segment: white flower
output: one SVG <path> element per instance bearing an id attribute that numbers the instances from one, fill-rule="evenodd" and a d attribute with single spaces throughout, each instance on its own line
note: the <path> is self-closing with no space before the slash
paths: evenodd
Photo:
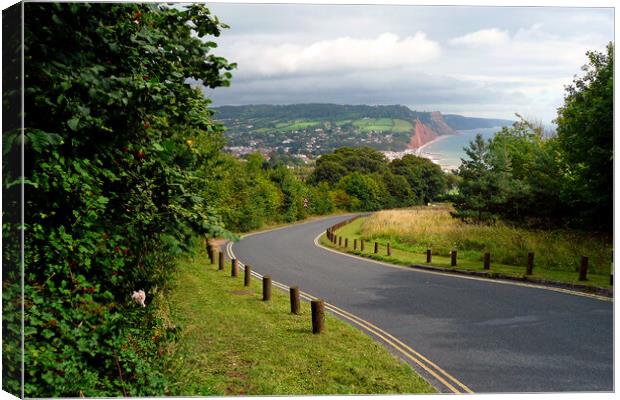
<path id="1" fill-rule="evenodd" d="M 145 307 L 146 294 L 145 293 L 142 289 L 138 291 L 134 291 L 132 295 L 132 299 L 143 307 Z"/>

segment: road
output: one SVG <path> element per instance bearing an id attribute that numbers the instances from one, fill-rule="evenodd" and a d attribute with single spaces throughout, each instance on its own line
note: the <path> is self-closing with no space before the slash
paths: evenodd
<path id="1" fill-rule="evenodd" d="M 339 254 L 317 246 L 313 240 L 330 226 L 349 217 L 337 216 L 248 236 L 231 246 L 231 250 L 241 262 L 252 265 L 253 270 L 287 286 L 299 285 L 300 289 L 364 320 L 364 325 L 382 328 L 370 333 L 407 361 L 442 392 L 464 391 L 463 386 L 476 393 L 509 392 L 613 391 L 613 302 L 543 289 L 426 272 L 408 268 L 393 268 L 370 261 Z M 389 346 L 389 342 L 394 343 L 386 334 L 390 334 L 404 346 Z M 412 357 L 398 351 L 398 347 L 407 348 Z"/>

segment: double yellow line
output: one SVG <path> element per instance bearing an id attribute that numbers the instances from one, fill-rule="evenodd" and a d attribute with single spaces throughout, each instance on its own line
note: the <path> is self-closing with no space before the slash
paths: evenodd
<path id="1" fill-rule="evenodd" d="M 448 389 L 454 393 L 473 393 L 473 391 L 453 376 L 425 357 L 389 333 L 369 322 L 342 309 L 326 302 L 325 304 L 326 309 L 379 338 L 392 348 L 398 353 L 402 355 L 404 359 L 409 360 L 420 367 Z M 300 297 L 308 301 L 314 300 L 318 298 L 300 290 Z M 226 248 L 229 258 L 232 259 L 236 258 L 232 248 L 232 243 L 228 242 Z M 272 281 L 272 284 L 281 290 L 288 291 L 289 287 L 276 281 Z M 252 270 L 252 275 L 258 279 L 262 279 L 262 275 Z M 245 268 L 244 264 L 238 259 L 240 267 Z"/>

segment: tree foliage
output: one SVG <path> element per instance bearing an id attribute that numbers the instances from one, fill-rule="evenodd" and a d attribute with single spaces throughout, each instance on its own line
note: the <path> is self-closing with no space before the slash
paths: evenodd
<path id="1" fill-rule="evenodd" d="M 412 155 L 406 155 L 401 159 L 395 159 L 389 163 L 381 152 L 370 148 L 351 148 L 343 147 L 329 154 L 323 155 L 317 160 L 316 167 L 309 177 L 308 182 L 312 184 L 323 182 L 347 194 L 346 198 L 341 192 L 334 197 L 336 207 L 344 207 L 351 210 L 364 209 L 372 209 L 408 206 L 418 204 L 425 204 L 441 197 L 447 189 L 447 176 L 438 165 L 434 164 L 430 160 Z M 360 188 L 355 188 L 352 182 L 360 183 L 363 189 L 370 192 L 362 192 Z M 368 177 L 375 182 L 360 179 L 360 174 Z M 355 177 L 351 177 L 352 173 L 356 173 Z"/>
<path id="2" fill-rule="evenodd" d="M 195 234 L 227 235 L 215 211 L 202 195 L 202 182 L 208 177 L 210 165 L 222 147 L 221 126 L 212 121 L 206 98 L 186 82 L 189 77 L 211 87 L 227 86 L 233 65 L 211 53 L 215 43 L 204 39 L 218 35 L 224 26 L 200 4 L 178 9 L 143 4 L 29 3 L 25 5 L 25 147 L 25 299 L 25 395 L 29 397 L 147 395 L 166 393 L 162 371 L 161 345 L 175 332 L 155 317 L 152 304 L 166 285 L 177 255 L 186 250 Z M 5 156 L 19 150 L 21 135 L 5 131 L 3 138 Z M 141 289 L 147 293 L 147 305 L 144 309 L 131 300 L 132 291 Z M 4 175 L 3 183 L 5 190 L 19 183 L 19 176 Z M 19 381 L 4 381 L 12 391 L 19 391 Z M 17 231 L 20 225 L 14 224 L 6 229 Z"/>
<path id="3" fill-rule="evenodd" d="M 592 51 L 587 53 L 589 64 L 583 67 L 584 75 L 574 79 L 573 84 L 567 87 L 564 104 L 558 111 L 557 130 L 566 180 L 563 200 L 582 223 L 588 223 L 595 227 L 611 229 L 613 209 L 613 95 L 614 53 L 613 43 L 608 43 L 606 54 Z"/>
<path id="4" fill-rule="evenodd" d="M 501 218 L 517 224 L 543 226 L 571 226 L 583 229 L 611 232 L 613 198 L 613 47 L 610 43 L 606 53 L 588 52 L 589 64 L 584 66 L 585 76 L 576 77 L 573 84 L 567 88 L 564 106 L 558 110 L 557 126 L 557 136 L 547 136 L 543 128 L 522 118 L 509 128 L 504 128 L 486 143 L 479 135 L 465 150 L 468 158 L 463 161 L 458 173 L 460 180 L 458 186 L 459 192 L 455 199 L 456 215 L 462 218 L 479 222 Z"/>

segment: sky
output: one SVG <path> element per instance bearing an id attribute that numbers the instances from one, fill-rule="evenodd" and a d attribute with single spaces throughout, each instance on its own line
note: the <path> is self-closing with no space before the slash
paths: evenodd
<path id="1" fill-rule="evenodd" d="M 210 3 L 209 8 L 218 18 L 229 26 L 216 41 L 218 45 L 215 53 L 239 64 L 233 75 L 231 87 L 205 91 L 215 105 L 284 104 L 323 102 L 346 104 L 402 104 L 419 111 L 435 111 L 481 117 L 514 119 L 514 113 L 549 124 L 556 116 L 557 108 L 563 104 L 564 89 L 587 61 L 586 50 L 603 51 L 608 41 L 613 41 L 614 17 L 612 8 L 536 7 L 399 6 L 379 5 L 225 4 Z"/>

